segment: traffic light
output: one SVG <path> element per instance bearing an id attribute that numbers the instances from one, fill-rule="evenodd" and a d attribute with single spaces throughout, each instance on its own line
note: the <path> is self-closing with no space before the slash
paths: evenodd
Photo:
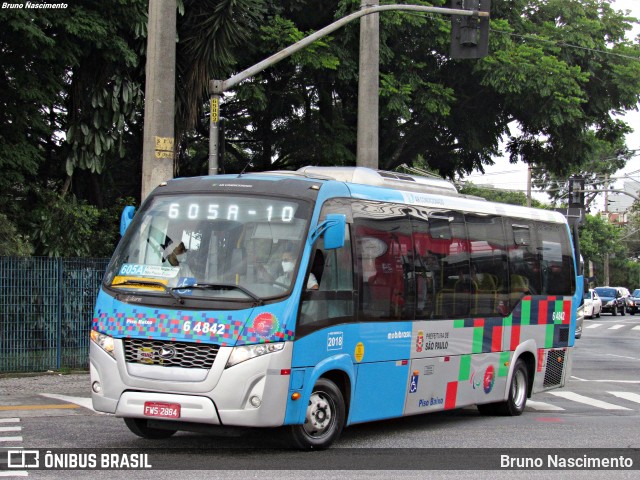
<path id="1" fill-rule="evenodd" d="M 578 208 L 585 209 L 585 193 L 584 195 L 585 179 L 580 176 L 574 176 L 569 178 L 569 187 L 568 204 L 569 208 Z"/>
<path id="2" fill-rule="evenodd" d="M 452 15 L 451 43 L 450 48 L 450 57 L 456 59 L 474 59 L 483 57 L 488 54 L 489 22 L 489 17 L 484 17 Z M 450 8 L 455 9 L 477 11 L 489 13 L 490 7 L 490 0 L 451 0 Z"/>

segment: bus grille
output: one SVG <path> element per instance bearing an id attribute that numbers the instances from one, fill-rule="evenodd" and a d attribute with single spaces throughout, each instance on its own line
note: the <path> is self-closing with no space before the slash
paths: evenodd
<path id="1" fill-rule="evenodd" d="M 219 345 L 206 344 L 183 343 L 166 341 L 142 339 L 124 339 L 125 360 L 129 363 L 134 363 L 165 366 L 170 367 L 209 369 L 211 368 L 219 350 Z"/>
<path id="2" fill-rule="evenodd" d="M 544 387 L 556 386 L 561 384 L 564 369 L 565 359 L 565 350 L 550 350 L 547 355 L 547 359 L 544 379 L 543 384 Z"/>

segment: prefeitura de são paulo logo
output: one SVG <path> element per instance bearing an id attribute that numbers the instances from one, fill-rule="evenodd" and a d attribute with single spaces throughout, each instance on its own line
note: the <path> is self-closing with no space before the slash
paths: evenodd
<path id="1" fill-rule="evenodd" d="M 276 317 L 271 313 L 266 312 L 258 315 L 253 321 L 253 329 L 259 337 L 267 338 L 271 336 L 278 331 L 279 327 L 279 323 Z"/>
<path id="2" fill-rule="evenodd" d="M 423 349 L 424 341 L 424 332 L 420 330 L 417 334 L 416 343 L 416 352 L 420 353 Z"/>

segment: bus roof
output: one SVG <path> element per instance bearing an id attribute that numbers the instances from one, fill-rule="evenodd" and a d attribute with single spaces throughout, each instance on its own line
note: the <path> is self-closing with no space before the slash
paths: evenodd
<path id="1" fill-rule="evenodd" d="M 373 200 L 391 201 L 437 208 L 447 208 L 476 213 L 508 216 L 559 223 L 567 223 L 566 217 L 557 211 L 531 208 L 503 203 L 489 202 L 482 198 L 460 194 L 452 183 L 436 176 L 432 177 L 396 173 L 362 167 L 327 167 L 307 166 L 295 171 L 279 171 L 263 172 L 265 174 L 303 176 L 311 179 L 340 181 L 348 184 L 354 197 Z M 379 188 L 393 192 L 386 195 Z"/>
<path id="2" fill-rule="evenodd" d="M 452 183 L 442 178 L 403 174 L 372 169 L 364 167 L 327 167 L 307 166 L 295 171 L 287 170 L 252 172 L 241 175 L 225 175 L 177 179 L 164 184 L 171 190 L 189 191 L 198 190 L 206 185 L 205 190 L 213 188 L 229 191 L 248 186 L 256 179 L 268 181 L 286 180 L 287 186 L 280 185 L 278 190 L 287 192 L 295 196 L 308 197 L 309 191 L 308 186 L 301 185 L 308 182 L 324 183 L 336 181 L 347 185 L 353 197 L 375 201 L 384 201 L 418 205 L 435 208 L 444 208 L 477 213 L 507 216 L 558 223 L 567 223 L 566 218 L 560 212 L 487 201 L 481 198 L 460 194 Z M 273 187 L 265 185 L 262 193 L 273 191 Z M 211 179 L 218 180 L 212 184 Z"/>

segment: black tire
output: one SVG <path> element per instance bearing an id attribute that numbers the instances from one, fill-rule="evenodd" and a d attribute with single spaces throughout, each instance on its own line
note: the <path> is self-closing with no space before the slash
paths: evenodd
<path id="1" fill-rule="evenodd" d="M 177 430 L 153 428 L 147 426 L 147 420 L 136 418 L 124 418 L 124 422 L 131 432 L 142 438 L 149 439 L 162 439 L 170 437 L 175 434 Z"/>
<path id="2" fill-rule="evenodd" d="M 626 315 L 625 314 L 626 307 L 623 305 L 620 310 L 620 315 L 622 316 Z"/>
<path id="3" fill-rule="evenodd" d="M 517 416 L 521 415 L 524 411 L 528 395 L 529 384 L 528 381 L 528 372 L 524 360 L 518 359 L 515 365 L 509 388 L 509 393 L 507 401 L 477 405 L 479 412 L 484 415 Z"/>
<path id="4" fill-rule="evenodd" d="M 346 409 L 343 394 L 335 383 L 325 378 L 320 378 L 314 386 L 308 405 L 304 424 L 291 426 L 289 432 L 290 439 L 295 447 L 302 450 L 320 450 L 328 448 L 340 435 L 344 427 L 346 419 Z"/>
<path id="5" fill-rule="evenodd" d="M 612 309 L 612 316 L 617 316 L 617 307 L 614 306 Z"/>
<path id="6" fill-rule="evenodd" d="M 600 310 L 595 316 L 596 318 L 600 318 L 601 312 Z"/>

